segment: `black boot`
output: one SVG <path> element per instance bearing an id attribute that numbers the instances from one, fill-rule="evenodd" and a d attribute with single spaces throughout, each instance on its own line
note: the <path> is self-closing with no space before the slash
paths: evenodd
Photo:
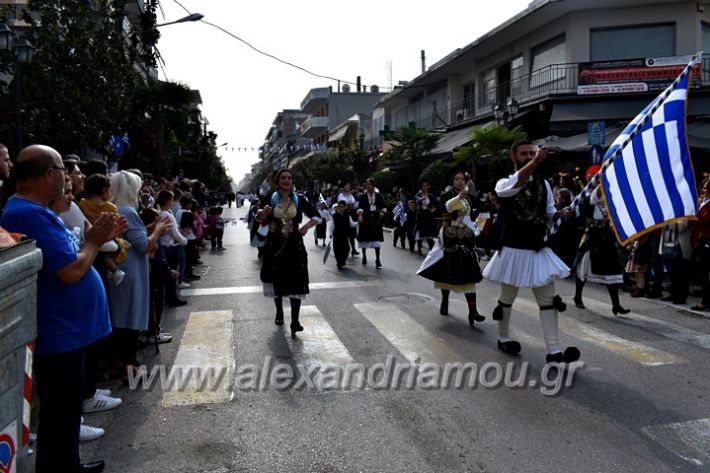
<path id="1" fill-rule="evenodd" d="M 422 249 L 423 245 L 421 240 L 419 240 L 418 242 L 417 240 L 418 254 L 418 255 L 423 256 Z"/>
<path id="2" fill-rule="evenodd" d="M 299 324 L 299 315 L 301 303 L 301 299 L 290 298 L 291 310 L 291 325 L 290 325 L 292 337 L 296 337 L 295 336 L 297 332 L 303 331 L 303 327 Z"/>
<path id="3" fill-rule="evenodd" d="M 367 264 L 366 252 L 365 248 L 362 248 L 362 264 L 365 265 Z"/>
<path id="4" fill-rule="evenodd" d="M 619 299 L 619 284 L 610 284 L 606 286 L 609 293 L 612 304 L 612 312 L 614 315 L 621 314 L 627 314 L 631 310 L 623 308 L 620 304 Z"/>
<path id="5" fill-rule="evenodd" d="M 382 267 L 382 265 L 380 261 L 380 248 L 375 248 L 376 262 L 376 267 L 377 269 L 381 269 Z"/>
<path id="6" fill-rule="evenodd" d="M 468 319 L 470 326 L 474 326 L 474 322 L 481 322 L 485 321 L 485 317 L 481 315 L 477 312 L 476 301 L 476 293 L 466 293 L 465 296 L 468 306 L 469 310 Z"/>
<path id="7" fill-rule="evenodd" d="M 582 294 L 585 283 L 586 282 L 582 280 L 577 276 L 575 276 L 575 294 L 574 299 L 575 307 L 582 309 L 585 309 L 582 299 Z"/>
<path id="8" fill-rule="evenodd" d="M 281 296 L 279 296 L 274 299 L 276 307 L 276 311 L 275 322 L 276 325 L 283 325 L 284 321 L 283 314 L 283 303 L 282 305 L 283 300 Z"/>
<path id="9" fill-rule="evenodd" d="M 441 289 L 442 299 L 440 307 L 440 314 L 444 316 L 448 316 L 448 307 L 449 297 L 450 291 L 446 289 Z"/>

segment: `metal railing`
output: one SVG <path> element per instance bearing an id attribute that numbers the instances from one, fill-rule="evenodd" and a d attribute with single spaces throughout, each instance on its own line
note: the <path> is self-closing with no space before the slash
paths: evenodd
<path id="1" fill-rule="evenodd" d="M 550 65 L 496 86 L 488 90 L 480 90 L 466 100 L 452 103 L 444 112 L 438 111 L 439 118 L 430 112 L 402 122 L 401 118 L 392 124 L 393 129 L 409 126 L 413 123 L 416 127 L 430 130 L 443 127 L 441 116 L 450 126 L 457 123 L 491 114 L 497 104 L 505 104 L 509 98 L 514 98 L 521 106 L 550 96 L 561 95 L 577 94 L 579 74 L 579 63 L 567 63 Z M 705 87 L 710 86 L 710 54 L 705 54 L 702 60 L 701 84 Z"/>

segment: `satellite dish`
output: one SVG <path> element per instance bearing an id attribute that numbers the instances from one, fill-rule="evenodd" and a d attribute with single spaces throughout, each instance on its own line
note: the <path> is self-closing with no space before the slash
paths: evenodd
<path id="1" fill-rule="evenodd" d="M 374 93 L 379 93 L 379 86 L 375 85 L 372 85 L 371 88 L 371 92 Z"/>
<path id="2" fill-rule="evenodd" d="M 343 84 L 342 88 L 341 89 L 343 93 L 349 93 L 351 89 L 349 84 Z"/>

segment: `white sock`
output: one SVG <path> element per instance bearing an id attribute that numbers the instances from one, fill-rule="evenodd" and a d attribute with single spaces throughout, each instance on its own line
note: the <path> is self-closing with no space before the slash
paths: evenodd
<path id="1" fill-rule="evenodd" d="M 557 311 L 554 309 L 540 310 L 540 319 L 548 354 L 560 353 L 561 351 L 559 344 L 558 315 Z"/>

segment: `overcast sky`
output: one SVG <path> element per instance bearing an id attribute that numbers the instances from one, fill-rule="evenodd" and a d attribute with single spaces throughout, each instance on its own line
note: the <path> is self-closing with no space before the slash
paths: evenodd
<path id="1" fill-rule="evenodd" d="M 354 82 L 359 74 L 366 85 L 378 84 L 383 91 L 388 85 L 388 60 L 392 65 L 392 83 L 412 79 L 421 73 L 420 50 L 425 49 L 428 67 L 461 46 L 465 46 L 527 7 L 529 0 L 468 1 L 454 0 L 374 0 L 344 1 L 309 0 L 301 1 L 271 0 L 249 1 L 225 0 L 179 0 L 189 11 L 205 14 L 204 20 L 216 24 L 264 51 L 319 74 Z M 229 143 L 220 149 L 228 171 L 235 182 L 239 182 L 258 159 L 258 152 L 276 114 L 283 109 L 297 109 L 310 89 L 332 85 L 335 90 L 338 83 L 312 76 L 262 55 L 230 36 L 206 24 L 197 22 L 162 26 L 158 48 L 165 61 L 164 73 L 160 71 L 160 78 L 183 82 L 202 93 L 204 115 L 209 121 L 208 128 L 219 135 L 218 144 Z M 159 12 L 158 23 L 175 20 L 187 15 L 174 0 L 161 0 L 164 16 Z"/>

